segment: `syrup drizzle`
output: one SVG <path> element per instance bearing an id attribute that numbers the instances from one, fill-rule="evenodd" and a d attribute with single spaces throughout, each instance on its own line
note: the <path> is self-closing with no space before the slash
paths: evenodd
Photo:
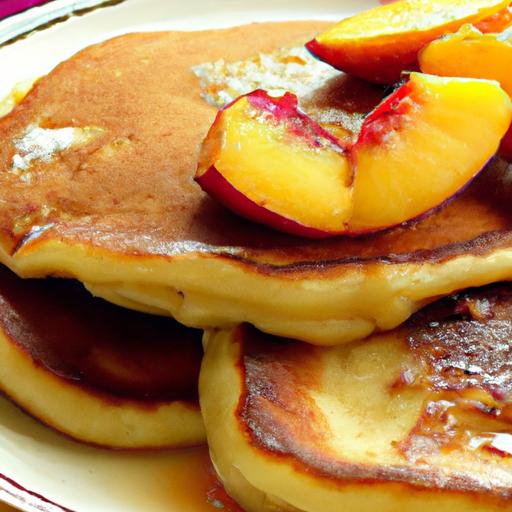
<path id="1" fill-rule="evenodd" d="M 414 327 L 408 338 L 409 346 L 417 356 L 423 370 L 420 374 L 406 368 L 391 388 L 391 392 L 399 392 L 404 388 L 414 386 L 428 389 L 430 393 L 417 422 L 407 438 L 397 445 L 400 452 L 411 461 L 420 461 L 430 456 L 449 451 L 482 451 L 492 456 L 508 457 L 512 455 L 512 287 L 503 284 L 488 287 L 478 291 L 472 291 L 444 300 L 422 312 L 408 323 Z"/>

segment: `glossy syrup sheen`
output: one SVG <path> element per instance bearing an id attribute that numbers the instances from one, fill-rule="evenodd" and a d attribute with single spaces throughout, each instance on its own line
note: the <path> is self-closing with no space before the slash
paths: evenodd
<path id="1" fill-rule="evenodd" d="M 216 476 L 206 447 L 171 451 L 154 454 L 155 462 L 150 461 L 147 473 L 143 475 L 138 474 L 148 461 L 151 454 L 130 455 L 129 460 L 124 460 L 124 455 L 114 452 L 105 457 L 105 451 L 99 455 L 105 466 L 115 467 L 119 464 L 126 464 L 128 471 L 124 476 L 127 480 L 125 484 L 113 475 L 109 475 L 112 479 L 108 491 L 114 495 L 121 492 L 120 505 L 130 499 L 130 510 L 143 510 L 147 507 L 175 512 L 214 512 L 220 510 L 227 512 L 244 512 L 241 508 L 227 495 Z M 44 493 L 34 492 L 0 472 L 0 491 L 8 485 L 10 497 L 17 498 L 21 506 L 33 502 L 43 510 L 51 504 L 62 510 L 74 509 L 72 504 L 65 505 L 65 501 L 59 498 L 50 498 Z M 76 454 L 69 446 L 66 451 L 71 451 L 77 461 L 83 461 L 85 471 L 89 465 L 88 460 L 78 449 Z M 90 483 L 85 476 L 83 484 L 87 491 L 94 492 L 93 488 L 87 488 Z M 14 510 L 0 503 L 0 512 L 8 512 Z M 68 442 L 59 439 L 57 443 L 61 445 Z M 81 451 L 94 449 L 81 447 Z M 91 498 L 88 503 L 96 503 Z M 95 455 L 90 452 L 89 457 Z M 105 474 L 108 478 L 108 469 Z M 127 483 L 131 488 L 126 488 Z"/>
<path id="2" fill-rule="evenodd" d="M 511 329 L 512 307 L 512 290 L 510 285 L 494 285 L 478 290 L 468 291 L 454 297 L 446 299 L 418 314 L 408 323 L 414 327 L 408 337 L 409 346 L 422 365 L 425 373 L 420 377 L 411 371 L 405 386 L 426 386 L 434 391 L 435 395 L 426 405 L 417 423 L 406 440 L 400 445 L 406 456 L 416 461 L 439 451 L 455 451 L 460 449 L 479 450 L 498 456 L 508 458 L 512 456 L 512 333 Z"/>
<path id="3" fill-rule="evenodd" d="M 244 512 L 242 508 L 228 495 L 217 477 L 209 456 L 207 448 L 198 449 L 178 452 L 173 464 L 165 477 L 168 481 L 172 505 L 178 510 L 194 512 L 212 512 L 220 510 L 227 512 Z"/>

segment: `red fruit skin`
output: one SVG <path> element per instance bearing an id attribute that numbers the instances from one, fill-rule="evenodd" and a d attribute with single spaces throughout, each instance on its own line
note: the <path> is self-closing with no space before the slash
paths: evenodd
<path id="1" fill-rule="evenodd" d="M 276 229 L 284 233 L 311 239 L 323 239 L 336 236 L 358 237 L 388 231 L 401 226 L 408 226 L 420 221 L 443 208 L 464 191 L 487 166 L 487 163 L 457 192 L 432 208 L 402 223 L 384 227 L 352 230 L 348 226 L 344 231 L 334 232 L 327 232 L 306 226 L 268 210 L 265 206 L 258 204 L 247 197 L 230 183 L 215 166 L 211 166 L 202 174 L 195 177 L 195 181 L 213 198 L 235 213 L 254 222 Z M 293 94 L 287 93 L 281 98 L 273 98 L 261 89 L 246 95 L 249 101 L 256 109 L 271 113 L 275 122 L 285 124 L 290 132 L 306 141 L 313 147 L 317 147 L 319 143 L 317 137 L 326 138 L 341 148 L 339 140 L 324 129 L 297 108 L 297 99 Z M 399 130 L 401 121 L 406 113 L 415 104 L 415 93 L 413 84 L 409 81 L 390 94 L 377 108 L 368 115 L 364 122 L 356 144 L 379 145 L 390 130 Z M 503 141 L 501 151 L 509 155 L 512 162 L 512 126 Z M 348 157 L 352 160 L 353 168 L 357 169 L 357 159 L 349 146 L 341 149 L 348 150 Z M 214 125 L 220 120 L 223 111 L 219 111 L 217 115 Z M 237 98 L 231 105 L 241 98 Z"/>
<path id="2" fill-rule="evenodd" d="M 512 124 L 508 131 L 502 140 L 499 151 L 499 155 L 503 158 L 509 162 L 512 162 Z"/>
<path id="3" fill-rule="evenodd" d="M 387 85 L 399 82 L 403 69 L 413 71 L 417 69 L 417 54 L 420 48 L 412 48 L 408 51 L 404 50 L 391 61 L 387 62 L 385 69 L 382 65 L 380 55 L 372 55 L 368 51 L 364 56 L 364 66 L 361 65 L 362 55 L 354 55 L 352 51 L 348 53 L 339 48 L 332 47 L 322 44 L 314 39 L 305 44 L 306 49 L 316 58 L 330 65 L 335 68 L 372 83 Z"/>
<path id="4" fill-rule="evenodd" d="M 376 146 L 381 144 L 387 133 L 392 130 L 400 130 L 401 123 L 407 113 L 417 101 L 414 87 L 412 82 L 408 81 L 393 92 L 366 117 L 357 140 L 354 146 L 365 144 Z M 400 223 L 384 227 L 353 230 L 348 229 L 344 234 L 350 237 L 357 237 L 390 231 L 399 227 L 408 227 L 427 218 L 445 207 L 467 189 L 471 184 L 487 167 L 494 157 L 493 157 L 462 187 L 453 194 L 428 210 L 421 213 L 414 217 Z M 352 151 L 350 157 L 355 174 L 357 174 L 357 151 Z M 509 150 L 512 158 L 512 125 L 508 132 L 510 145 Z"/>
<path id="5" fill-rule="evenodd" d="M 195 176 L 195 180 L 207 194 L 235 213 L 254 222 L 265 225 L 285 233 L 305 238 L 319 239 L 337 236 L 345 232 L 331 232 L 312 228 L 273 212 L 250 199 L 230 183 L 215 166 L 211 165 L 204 173 Z M 298 99 L 294 94 L 288 93 L 279 98 L 270 97 L 266 91 L 259 89 L 238 98 L 218 112 L 212 128 L 220 122 L 224 111 L 245 97 L 256 110 L 270 114 L 267 122 L 285 126 L 288 132 L 313 148 L 318 148 L 325 144 L 326 140 L 338 147 L 343 152 L 347 150 L 334 135 L 324 129 L 298 108 Z"/>
<path id="6" fill-rule="evenodd" d="M 400 223 L 378 228 L 371 228 L 355 230 L 350 230 L 350 228 L 342 234 L 351 238 L 358 238 L 364 236 L 370 236 L 376 234 L 385 233 L 400 228 L 409 228 L 415 224 L 422 221 L 443 209 L 460 196 L 488 166 L 494 157 L 492 157 L 472 178 L 453 194 L 438 204 L 414 217 Z"/>
<path id="7" fill-rule="evenodd" d="M 289 133 L 300 138 L 305 141 L 313 148 L 317 148 L 322 146 L 321 139 L 325 139 L 342 150 L 349 148 L 342 145 L 339 139 L 323 128 L 306 114 L 299 109 L 297 96 L 291 93 L 287 92 L 280 98 L 270 97 L 265 90 L 259 89 L 244 96 L 253 107 L 258 110 L 268 112 L 272 116 L 270 120 L 284 125 Z"/>
<path id="8" fill-rule="evenodd" d="M 387 134 L 391 130 L 399 130 L 405 115 L 411 108 L 415 100 L 414 88 L 410 80 L 392 93 L 365 118 L 356 144 L 363 144 L 380 145 Z"/>
<path id="9" fill-rule="evenodd" d="M 213 198 L 235 213 L 254 222 L 271 227 L 285 233 L 305 238 L 318 239 L 332 237 L 343 233 L 326 232 L 305 226 L 297 222 L 282 216 L 273 212 L 251 200 L 237 189 L 212 165 L 209 169 L 199 176 L 195 176 L 195 181 L 200 185 L 203 190 Z"/>

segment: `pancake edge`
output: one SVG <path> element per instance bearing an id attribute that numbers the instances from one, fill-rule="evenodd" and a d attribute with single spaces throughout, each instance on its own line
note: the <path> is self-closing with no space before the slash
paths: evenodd
<path id="1" fill-rule="evenodd" d="M 482 254 L 463 254 L 457 257 L 412 263 L 378 260 L 362 265 L 352 262 L 332 267 L 317 266 L 317 273 L 296 274 L 283 271 L 267 273 L 234 258 L 212 253 L 188 252 L 170 257 L 161 255 L 119 254 L 82 242 L 71 242 L 50 236 L 45 232 L 12 255 L 0 248 L 0 261 L 22 277 L 58 276 L 78 279 L 96 294 L 126 307 L 172 316 L 187 326 L 205 329 L 216 327 L 229 328 L 244 322 L 251 323 L 263 331 L 320 345 L 335 345 L 363 338 L 374 332 L 392 329 L 402 323 L 417 310 L 440 297 L 464 289 L 512 279 L 512 247 L 482 249 Z"/>
<path id="2" fill-rule="evenodd" d="M 451 506 L 458 505 L 457 510 L 492 511 L 511 510 L 510 493 L 506 495 L 491 492 L 477 481 L 462 475 L 448 480 L 432 472 L 396 467 L 373 471 L 368 466 L 337 461 L 346 473 L 345 478 L 340 478 L 303 463 L 296 458 L 270 451 L 255 441 L 239 414 L 247 395 L 243 358 L 239 333 L 242 326 L 230 331 L 210 331 L 205 335 L 206 351 L 200 377 L 200 400 L 212 459 L 219 475 L 231 495 L 249 512 L 322 512 L 326 510 L 336 510 L 344 504 L 350 511 L 371 512 L 377 506 L 384 512 L 394 511 L 398 505 L 405 510 L 451 510 Z M 429 487 L 424 484 L 427 474 L 432 477 L 438 476 L 443 485 Z M 213 417 L 218 428 L 212 427 Z M 311 484 L 311 478 L 315 483 L 315 489 Z"/>
<path id="3" fill-rule="evenodd" d="M 48 370 L 38 363 L 0 328 L 0 392 L 22 410 L 38 421 L 69 438 L 88 445 L 112 449 L 135 450 L 195 446 L 205 443 L 204 426 L 198 404 L 179 400 L 168 402 L 146 402 L 116 397 L 108 394 L 89 390 Z"/>

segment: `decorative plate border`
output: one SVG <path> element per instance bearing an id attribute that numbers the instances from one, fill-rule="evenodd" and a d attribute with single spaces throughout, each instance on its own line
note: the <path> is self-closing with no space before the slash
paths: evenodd
<path id="1" fill-rule="evenodd" d="M 70 16 L 82 15 L 98 8 L 105 7 L 123 2 L 125 0 L 54 0 L 48 3 L 30 8 L 18 14 L 6 18 L 0 22 L 0 47 L 13 42 L 28 35 L 35 30 L 40 30 L 49 27 L 56 23 L 67 20 Z"/>
<path id="2" fill-rule="evenodd" d="M 0 501 L 24 511 L 29 512 L 73 512 L 72 510 L 61 506 L 51 501 L 39 494 L 29 491 L 4 475 L 0 474 Z"/>

